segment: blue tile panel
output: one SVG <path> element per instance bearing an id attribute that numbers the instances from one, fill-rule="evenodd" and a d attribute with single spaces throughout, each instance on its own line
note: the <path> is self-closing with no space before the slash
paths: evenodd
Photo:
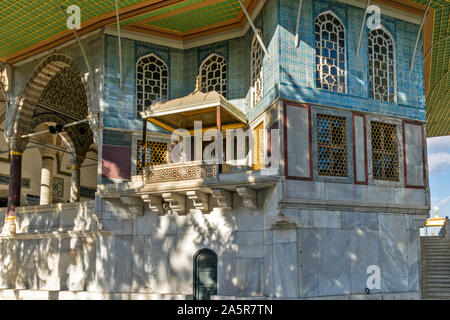
<path id="1" fill-rule="evenodd" d="M 299 0 L 280 0 L 280 20 L 279 24 L 281 36 L 280 53 L 279 52 L 281 69 L 279 90 L 280 97 L 304 102 L 346 108 L 353 110 L 371 112 L 380 114 L 425 120 L 425 104 L 422 48 L 420 44 L 415 58 L 415 66 L 410 78 L 409 72 L 415 41 L 419 26 L 407 22 L 382 15 L 382 24 L 394 37 L 396 55 L 397 103 L 392 103 L 370 99 L 369 95 L 368 36 L 369 28 L 364 28 L 358 60 L 356 60 L 356 49 L 364 10 L 356 7 L 329 0 L 303 0 L 299 31 L 300 46 L 295 49 L 295 31 Z M 344 24 L 346 30 L 347 76 L 347 93 L 337 93 L 315 88 L 315 45 L 314 22 L 318 14 L 330 10 L 334 12 Z"/>
<path id="2" fill-rule="evenodd" d="M 135 86 L 136 72 L 136 64 L 139 58 L 152 53 L 156 55 L 166 63 L 169 69 L 169 99 L 179 98 L 192 92 L 195 88 L 195 83 L 199 68 L 203 60 L 213 53 L 219 54 L 225 57 L 228 66 L 227 85 L 227 99 L 246 113 L 250 117 L 269 106 L 278 97 L 279 69 L 279 51 L 278 2 L 274 0 L 269 0 L 254 22 L 257 28 L 263 30 L 263 40 L 269 50 L 270 58 L 265 57 L 263 62 L 264 76 L 264 98 L 250 111 L 250 88 L 251 84 L 250 67 L 250 49 L 253 32 L 250 28 L 243 37 L 232 39 L 190 49 L 182 50 L 152 44 L 145 42 L 122 38 L 123 70 L 124 83 L 121 91 L 119 85 L 119 69 L 117 37 L 109 35 L 105 35 L 105 63 L 104 86 L 104 126 L 134 130 L 142 130 L 142 120 L 136 118 L 136 90 Z M 166 131 L 149 123 L 150 131 L 166 132 Z"/>
<path id="3" fill-rule="evenodd" d="M 365 28 L 361 43 L 358 61 L 355 55 L 359 32 L 364 10 L 332 0 L 303 0 L 299 31 L 299 47 L 295 48 L 295 31 L 299 0 L 268 0 L 261 12 L 255 20 L 256 27 L 262 29 L 262 38 L 269 52 L 270 60 L 266 55 L 263 62 L 264 86 L 264 97 L 256 106 L 250 107 L 250 47 L 253 33 L 251 29 L 242 37 L 185 50 L 181 50 L 123 38 L 122 42 L 124 78 L 122 91 L 119 87 L 119 69 L 117 37 L 105 35 L 104 114 L 104 125 L 108 127 L 141 130 L 143 121 L 136 119 L 135 65 L 139 58 L 150 53 L 155 54 L 167 64 L 169 69 L 169 100 L 187 95 L 195 89 L 195 81 L 201 62 L 213 52 L 225 57 L 228 67 L 227 98 L 244 112 L 251 119 L 270 105 L 278 98 L 338 107 L 359 111 L 375 113 L 421 120 L 425 120 L 425 106 L 424 83 L 421 40 L 416 55 L 415 67 L 410 77 L 409 68 L 418 28 L 416 25 L 382 15 L 382 25 L 394 36 L 396 55 L 397 103 L 392 103 L 374 100 L 369 98 L 369 86 L 367 38 L 369 30 Z M 315 88 L 315 48 L 314 21 L 317 15 L 331 9 L 342 21 L 346 30 L 347 93 L 337 93 Z M 150 131 L 165 132 L 165 130 L 150 124 Z"/>

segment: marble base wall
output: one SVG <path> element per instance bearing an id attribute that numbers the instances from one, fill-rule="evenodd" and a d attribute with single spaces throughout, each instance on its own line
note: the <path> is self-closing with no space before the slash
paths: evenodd
<path id="1" fill-rule="evenodd" d="M 11 289 L 63 291 L 82 291 L 102 293 L 139 293 L 190 297 L 193 291 L 193 257 L 198 250 L 208 248 L 216 252 L 218 259 L 218 297 L 286 298 L 293 299 L 356 297 L 371 299 L 394 297 L 399 294 L 414 297 L 419 295 L 420 260 L 418 223 L 417 216 L 410 214 L 344 211 L 331 211 L 280 206 L 280 192 L 276 186 L 260 192 L 258 209 L 245 208 L 238 194 L 233 194 L 233 209 L 214 208 L 210 213 L 205 214 L 188 206 L 186 215 L 168 214 L 161 217 L 144 208 L 143 215 L 134 215 L 120 199 L 103 199 L 94 206 L 83 207 L 82 214 L 66 215 L 63 210 L 54 213 L 58 222 L 65 215 L 64 224 L 54 222 L 53 230 L 34 227 L 31 223 L 45 221 L 38 217 L 44 213 L 29 213 L 23 223 L 25 232 L 13 238 L 0 238 L 0 289 Z M 380 288 L 372 288 L 369 295 L 364 294 L 371 273 L 368 269 L 371 265 L 380 269 Z M 82 224 L 75 222 L 89 215 L 97 224 Z"/>

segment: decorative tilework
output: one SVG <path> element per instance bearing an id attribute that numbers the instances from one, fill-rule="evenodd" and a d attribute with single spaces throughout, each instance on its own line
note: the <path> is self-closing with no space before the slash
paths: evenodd
<path id="1" fill-rule="evenodd" d="M 420 53 L 416 57 L 415 69 L 409 79 L 409 65 L 413 50 L 418 25 L 413 24 L 389 17 L 382 16 L 382 24 L 393 35 L 397 50 L 397 82 L 398 86 L 397 103 L 370 100 L 368 71 L 369 73 L 367 45 L 368 29 L 364 30 L 358 59 L 356 59 L 356 48 L 364 10 L 356 7 L 329 0 L 303 0 L 299 31 L 299 47 L 295 49 L 295 28 L 299 2 L 292 0 L 280 0 L 280 54 L 280 97 L 303 102 L 340 107 L 360 111 L 425 120 L 425 112 L 423 76 L 423 64 Z M 315 67 L 314 54 L 314 20 L 317 15 L 330 9 L 344 22 L 347 33 L 347 73 L 348 89 L 347 94 L 328 92 L 315 89 L 314 85 Z M 417 52 L 421 52 L 420 45 Z"/>
<path id="2" fill-rule="evenodd" d="M 21 187 L 29 189 L 30 188 L 31 180 L 28 178 L 22 178 L 21 181 Z M 0 174 L 0 184 L 9 185 L 9 175 Z"/>
<path id="3" fill-rule="evenodd" d="M 56 177 L 54 177 L 53 180 L 52 188 L 53 196 L 60 197 L 58 198 L 63 198 L 64 196 L 64 179 Z"/>

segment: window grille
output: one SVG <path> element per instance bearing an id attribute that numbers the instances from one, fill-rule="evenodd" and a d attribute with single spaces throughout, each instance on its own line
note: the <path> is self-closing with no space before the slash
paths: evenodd
<path id="1" fill-rule="evenodd" d="M 372 157 L 373 177 L 374 179 L 395 181 L 399 181 L 399 168 L 398 145 L 397 129 L 396 125 L 377 122 L 371 122 Z"/>
<path id="2" fill-rule="evenodd" d="M 318 155 L 318 174 L 324 176 L 333 176 L 348 177 L 347 141 L 346 136 L 346 118 L 330 115 L 317 115 L 317 133 Z"/>
<path id="3" fill-rule="evenodd" d="M 331 13 L 323 13 L 316 18 L 315 25 L 316 68 L 316 87 L 322 89 L 344 93 L 346 90 L 346 71 L 345 73 L 346 66 L 345 31 L 342 23 Z"/>
<path id="4" fill-rule="evenodd" d="M 147 167 L 150 166 L 158 165 L 167 163 L 167 143 L 151 141 L 147 141 L 146 162 Z M 137 143 L 136 169 L 136 175 L 142 174 L 142 170 L 144 166 L 144 154 L 143 149 L 144 143 L 142 140 L 138 140 Z"/>
<path id="5" fill-rule="evenodd" d="M 256 126 L 252 131 L 253 145 L 253 155 L 252 166 L 253 170 L 260 170 L 264 168 L 264 122 L 262 122 Z"/>
<path id="6" fill-rule="evenodd" d="M 166 64 L 152 53 L 151 55 L 143 57 L 137 62 L 136 79 L 136 96 L 137 94 L 136 108 L 138 114 L 153 103 L 167 100 L 168 96 L 168 68 Z"/>
<path id="7" fill-rule="evenodd" d="M 263 50 L 255 34 L 252 41 L 251 50 L 251 55 L 252 63 L 251 68 L 252 98 L 252 106 L 255 106 L 261 99 L 263 95 Z"/>
<path id="8" fill-rule="evenodd" d="M 369 34 L 368 44 L 369 58 L 370 92 L 370 97 L 374 99 L 392 102 L 395 102 L 395 74 L 394 51 L 394 47 L 392 38 L 387 32 L 380 28 L 372 30 Z"/>
<path id="9" fill-rule="evenodd" d="M 206 93 L 211 91 L 215 91 L 226 97 L 227 87 L 227 66 L 225 58 L 216 54 L 212 54 L 202 62 L 200 69 L 200 90 Z"/>

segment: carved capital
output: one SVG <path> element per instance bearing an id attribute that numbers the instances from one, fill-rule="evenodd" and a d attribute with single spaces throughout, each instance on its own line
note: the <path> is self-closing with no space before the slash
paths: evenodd
<path id="1" fill-rule="evenodd" d="M 69 160 L 71 164 L 72 167 L 81 168 L 81 166 L 85 159 L 85 157 L 84 155 L 76 154 L 75 153 L 70 155 Z"/>
<path id="2" fill-rule="evenodd" d="M 216 200 L 218 205 L 218 207 L 222 208 L 231 209 L 232 207 L 232 194 L 230 191 L 222 189 L 211 189 L 212 195 Z"/>
<path id="3" fill-rule="evenodd" d="M 42 157 L 51 158 L 55 159 L 57 152 L 56 150 L 52 149 L 43 146 L 38 148 L 40 152 L 41 156 Z"/>
<path id="4" fill-rule="evenodd" d="M 19 133 L 18 135 L 6 136 L 6 134 L 5 133 L 5 138 L 8 145 L 10 151 L 13 152 L 18 152 L 23 153 L 26 148 L 26 146 L 28 142 L 28 138 L 21 138 Z"/>
<path id="5" fill-rule="evenodd" d="M 242 196 L 243 203 L 246 208 L 255 209 L 257 208 L 257 194 L 255 190 L 248 187 L 239 187 L 235 190 L 241 198 Z"/>
<path id="6" fill-rule="evenodd" d="M 149 209 L 154 213 L 161 216 L 166 214 L 168 212 L 163 208 L 164 201 L 162 197 L 148 194 L 146 194 L 141 196 L 142 199 L 144 203 L 148 205 Z"/>
<path id="7" fill-rule="evenodd" d="M 201 211 L 205 214 L 210 212 L 209 209 L 209 195 L 205 193 L 198 191 L 188 191 L 187 190 L 186 195 L 189 199 L 193 201 L 193 204 L 194 208 Z"/>
<path id="8" fill-rule="evenodd" d="M 175 213 L 179 215 L 186 215 L 185 204 L 185 197 L 186 196 L 175 193 L 170 192 L 172 193 L 163 193 L 162 196 L 163 200 L 168 203 L 168 206 L 172 213 Z"/>

